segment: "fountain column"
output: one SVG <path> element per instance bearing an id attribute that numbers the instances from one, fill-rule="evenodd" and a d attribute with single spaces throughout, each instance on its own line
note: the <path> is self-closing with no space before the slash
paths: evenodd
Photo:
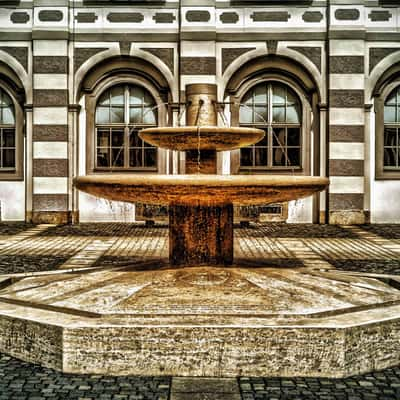
<path id="1" fill-rule="evenodd" d="M 201 264 L 214 265 L 231 265 L 233 261 L 233 205 L 217 198 L 209 202 L 201 202 L 196 199 L 196 193 L 193 193 L 193 200 L 190 204 L 186 202 L 181 204 L 177 203 L 171 204 L 169 208 L 169 257 L 171 265 L 197 265 Z M 210 84 L 193 84 L 186 87 L 186 95 L 188 104 L 186 120 L 188 126 L 217 126 L 218 122 L 216 107 L 217 95 L 217 86 Z M 217 174 L 217 150 L 196 150 L 186 151 L 186 174 Z"/>

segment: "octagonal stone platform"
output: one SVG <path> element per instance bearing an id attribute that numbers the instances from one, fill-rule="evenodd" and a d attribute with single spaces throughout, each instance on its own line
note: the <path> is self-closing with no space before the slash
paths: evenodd
<path id="1" fill-rule="evenodd" d="M 119 375 L 228 376 L 317 376 L 340 377 L 395 365 L 400 363 L 400 291 L 381 280 L 332 270 L 320 271 L 303 268 L 291 269 L 240 266 L 231 268 L 194 267 L 187 269 L 174 269 L 165 264 L 155 262 L 128 268 L 98 268 L 66 273 L 61 271 L 34 274 L 30 277 L 4 276 L 0 279 L 0 351 L 31 362 L 37 362 L 64 372 Z"/>

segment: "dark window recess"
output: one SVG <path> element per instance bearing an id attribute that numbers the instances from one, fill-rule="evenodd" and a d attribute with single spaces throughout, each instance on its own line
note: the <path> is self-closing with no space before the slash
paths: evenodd
<path id="1" fill-rule="evenodd" d="M 134 85 L 118 85 L 109 89 L 100 96 L 96 108 L 96 169 L 137 170 L 157 170 L 157 149 L 139 138 L 138 133 L 142 128 L 157 126 L 157 117 L 156 106 L 153 98 L 144 88 Z"/>
<path id="2" fill-rule="evenodd" d="M 11 98 L 4 90 L 0 89 L 0 172 L 6 172 L 15 171 L 16 165 L 16 146 L 15 111 L 13 102 Z"/>
<path id="3" fill-rule="evenodd" d="M 241 149 L 240 165 L 242 169 L 297 169 L 301 168 L 301 130 L 302 121 L 300 100 L 293 90 L 287 86 L 277 82 L 264 82 L 253 87 L 241 100 L 239 121 L 241 126 L 257 127 L 265 131 L 265 137 L 259 142 L 252 146 Z"/>
<path id="4" fill-rule="evenodd" d="M 384 170 L 400 170 L 400 86 L 390 93 L 385 102 L 384 109 L 384 127 L 383 150 L 383 162 Z"/>

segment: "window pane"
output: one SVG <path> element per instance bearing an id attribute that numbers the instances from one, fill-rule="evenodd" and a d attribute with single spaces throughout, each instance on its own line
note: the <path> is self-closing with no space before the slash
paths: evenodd
<path id="1" fill-rule="evenodd" d="M 108 129 L 106 130 L 102 130 L 98 129 L 97 132 L 97 146 L 100 147 L 108 147 L 110 146 L 109 139 L 110 134 Z"/>
<path id="2" fill-rule="evenodd" d="M 289 123 L 299 123 L 300 121 L 300 114 L 297 106 L 288 106 L 286 112 L 286 122 Z"/>
<path id="3" fill-rule="evenodd" d="M 284 87 L 281 85 L 273 85 L 273 104 L 276 105 L 285 105 L 286 93 L 285 87 Z"/>
<path id="4" fill-rule="evenodd" d="M 136 108 L 130 108 L 130 122 L 133 123 L 142 123 L 143 121 L 142 112 L 142 108 L 140 107 Z"/>
<path id="5" fill-rule="evenodd" d="M 109 109 L 108 107 L 98 107 L 96 111 L 96 123 L 99 124 L 106 124 L 110 122 L 110 118 Z"/>
<path id="6" fill-rule="evenodd" d="M 391 128 L 385 127 L 384 132 L 384 146 L 397 146 L 397 129 L 395 128 Z"/>
<path id="7" fill-rule="evenodd" d="M 274 148 L 273 151 L 273 165 L 276 166 L 285 166 L 286 164 L 285 148 Z"/>
<path id="8" fill-rule="evenodd" d="M 288 148 L 287 151 L 288 158 L 287 165 L 290 166 L 295 167 L 299 167 L 300 165 L 300 149 L 298 148 Z"/>
<path id="9" fill-rule="evenodd" d="M 252 109 L 249 107 L 243 106 L 243 104 L 240 108 L 240 123 L 245 123 L 245 124 L 254 122 L 253 121 L 252 118 Z"/>
<path id="10" fill-rule="evenodd" d="M 110 93 L 107 89 L 107 91 L 101 95 L 98 101 L 98 106 L 109 106 L 110 104 Z"/>
<path id="11" fill-rule="evenodd" d="M 129 145 L 131 147 L 141 147 L 143 142 L 138 135 L 138 131 L 134 130 L 130 132 Z"/>
<path id="12" fill-rule="evenodd" d="M 122 146 L 124 145 L 124 131 L 122 130 L 113 130 L 112 133 L 112 145 L 113 147 Z"/>
<path id="13" fill-rule="evenodd" d="M 255 163 L 254 161 L 255 166 L 265 166 L 268 164 L 268 160 L 267 155 L 268 157 L 267 148 L 261 148 L 255 147 Z"/>
<path id="14" fill-rule="evenodd" d="M 251 105 L 253 102 L 253 91 L 250 91 L 246 93 L 245 96 L 243 96 L 241 103 L 242 104 Z"/>
<path id="15" fill-rule="evenodd" d="M 13 129 L 4 129 L 3 132 L 3 146 L 6 147 L 15 147 L 15 130 Z"/>
<path id="16" fill-rule="evenodd" d="M 130 167 L 142 167 L 142 149 L 131 149 L 130 152 L 130 156 L 129 163 Z"/>
<path id="17" fill-rule="evenodd" d="M 8 108 L 3 108 L 3 119 L 2 123 L 5 124 L 15 124 L 14 111 L 13 107 L 6 107 Z"/>
<path id="18" fill-rule="evenodd" d="M 130 89 L 130 104 L 133 105 L 139 105 L 143 104 L 144 100 L 144 90 L 140 87 L 136 86 L 131 88 Z"/>
<path id="19" fill-rule="evenodd" d="M 146 124 L 156 124 L 156 115 L 154 111 L 150 108 L 144 108 L 143 117 L 143 123 Z"/>
<path id="20" fill-rule="evenodd" d="M 264 85 L 259 85 L 254 88 L 254 103 L 259 104 L 266 104 L 267 102 L 267 89 L 266 85 L 262 84 Z"/>
<path id="21" fill-rule="evenodd" d="M 3 167 L 6 168 L 15 168 L 15 150 L 13 149 L 6 149 L 4 150 L 3 151 Z"/>
<path id="22" fill-rule="evenodd" d="M 257 143 L 256 144 L 255 146 L 268 146 L 268 134 L 266 131 L 266 135 Z"/>
<path id="23" fill-rule="evenodd" d="M 252 148 L 244 148 L 240 150 L 241 160 L 240 162 L 242 166 L 251 166 L 253 165 L 252 160 Z"/>
<path id="24" fill-rule="evenodd" d="M 145 162 L 145 166 L 148 167 L 155 167 L 157 163 L 157 154 L 156 149 L 151 149 L 147 148 L 144 150 Z"/>
<path id="25" fill-rule="evenodd" d="M 285 128 L 274 128 L 273 131 L 273 146 L 276 147 L 284 147 L 286 144 L 286 140 L 285 135 L 286 131 Z"/>
<path id="26" fill-rule="evenodd" d="M 124 165 L 124 150 L 120 148 L 112 148 L 112 167 L 123 167 Z"/>
<path id="27" fill-rule="evenodd" d="M 124 89 L 122 86 L 119 86 L 111 88 L 111 104 L 114 105 L 118 105 L 123 106 L 124 104 Z"/>
<path id="28" fill-rule="evenodd" d="M 384 109 L 384 122 L 387 123 L 396 122 L 396 107 L 394 106 L 385 106 Z"/>
<path id="29" fill-rule="evenodd" d="M 267 124 L 267 108 L 265 107 L 255 107 L 254 110 L 254 122 L 258 123 L 262 123 Z"/>
<path id="30" fill-rule="evenodd" d="M 147 106 L 153 107 L 155 106 L 155 102 L 152 96 L 146 90 L 144 93 L 144 105 Z"/>
<path id="31" fill-rule="evenodd" d="M 97 166 L 100 167 L 109 167 L 110 165 L 110 161 L 109 148 L 98 148 L 97 151 Z"/>
<path id="32" fill-rule="evenodd" d="M 290 105 L 294 105 L 299 103 L 298 98 L 296 94 L 290 89 L 287 89 L 287 104 Z"/>
<path id="33" fill-rule="evenodd" d="M 287 145 L 290 146 L 300 146 L 300 128 L 288 128 L 287 131 Z"/>
<path id="34" fill-rule="evenodd" d="M 13 104 L 13 102 L 11 98 L 4 90 L 0 89 L 0 106 L 12 106 Z"/>
<path id="35" fill-rule="evenodd" d="M 111 123 L 124 123 L 124 108 L 122 107 L 112 107 L 111 110 Z"/>
<path id="36" fill-rule="evenodd" d="M 395 90 L 391 92 L 389 96 L 387 98 L 385 102 L 385 106 L 387 104 L 395 105 L 396 103 L 396 99 L 397 91 L 395 88 Z"/>
<path id="37" fill-rule="evenodd" d="M 394 167 L 396 166 L 397 154 L 396 148 L 384 148 L 384 166 L 387 167 Z"/>
<path id="38" fill-rule="evenodd" d="M 273 110 L 273 122 L 285 122 L 285 107 L 274 107 Z"/>

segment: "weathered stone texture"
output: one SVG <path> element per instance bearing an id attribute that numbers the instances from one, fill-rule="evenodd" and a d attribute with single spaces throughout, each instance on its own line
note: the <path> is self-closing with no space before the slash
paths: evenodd
<path id="1" fill-rule="evenodd" d="M 337 9 L 335 12 L 335 18 L 338 20 L 354 21 L 359 19 L 360 17 L 360 13 L 358 9 Z"/>
<path id="2" fill-rule="evenodd" d="M 68 207 L 68 195 L 58 194 L 34 194 L 33 197 L 33 206 L 34 210 L 39 211 L 65 211 Z"/>
<path id="3" fill-rule="evenodd" d="M 107 48 L 75 48 L 74 51 L 74 67 L 75 71 L 86 61 L 93 56 L 103 51 L 107 51 Z"/>
<path id="4" fill-rule="evenodd" d="M 173 13 L 169 13 L 165 12 L 161 13 L 157 12 L 152 18 L 157 24 L 162 23 L 173 23 L 176 19 L 175 15 Z"/>
<path id="5" fill-rule="evenodd" d="M 254 11 L 250 16 L 251 19 L 255 22 L 287 22 L 291 17 L 291 15 L 286 11 Z"/>
<path id="6" fill-rule="evenodd" d="M 347 108 L 364 108 L 364 90 L 329 90 L 330 102 L 330 107 Z"/>
<path id="7" fill-rule="evenodd" d="M 68 141 L 68 125 L 33 125 L 33 141 Z"/>
<path id="8" fill-rule="evenodd" d="M 11 20 L 13 24 L 26 24 L 30 19 L 30 17 L 28 13 L 19 11 L 14 11 L 10 16 L 10 20 Z"/>
<path id="9" fill-rule="evenodd" d="M 40 21 L 45 22 L 58 22 L 62 20 L 63 18 L 63 12 L 59 10 L 40 10 L 38 16 Z"/>
<path id="10" fill-rule="evenodd" d="M 335 74 L 360 74 L 364 73 L 364 56 L 331 56 L 329 62 L 330 60 L 330 73 Z"/>
<path id="11" fill-rule="evenodd" d="M 9 54 L 17 60 L 24 68 L 27 72 L 28 66 L 28 48 L 26 47 L 14 47 L 2 46 L 4 47 L 0 47 L 0 50 L 7 52 Z"/>
<path id="12" fill-rule="evenodd" d="M 233 23 L 234 24 L 238 22 L 239 20 L 239 15 L 235 12 L 223 12 L 220 16 L 220 21 L 224 24 L 229 24 Z"/>
<path id="13" fill-rule="evenodd" d="M 319 23 L 323 18 L 323 14 L 319 11 L 306 11 L 302 16 L 303 21 L 307 23 Z"/>
<path id="14" fill-rule="evenodd" d="M 173 74 L 174 72 L 174 49 L 172 48 L 142 48 L 142 50 L 146 51 L 156 56 L 157 57 L 166 64 Z"/>
<path id="15" fill-rule="evenodd" d="M 94 23 L 98 18 L 98 16 L 93 12 L 78 12 L 76 16 L 75 15 L 75 20 L 79 23 Z"/>
<path id="16" fill-rule="evenodd" d="M 364 132 L 365 128 L 364 125 L 332 125 L 329 127 L 330 135 L 330 142 L 364 142 L 364 138 L 365 134 Z"/>
<path id="17" fill-rule="evenodd" d="M 144 18 L 143 14 L 142 13 L 134 12 L 127 12 L 123 13 L 117 12 L 112 12 L 107 15 L 107 19 L 109 22 L 116 23 L 139 23 L 143 22 Z"/>
<path id="18" fill-rule="evenodd" d="M 68 176 L 68 159 L 33 159 L 33 175 L 37 177 L 64 177 Z"/>
<path id="19" fill-rule="evenodd" d="M 369 53 L 369 72 L 371 72 L 377 64 L 381 61 L 386 57 L 395 52 L 398 51 L 400 52 L 400 47 L 396 48 L 388 47 L 381 47 L 377 48 L 370 48 Z"/>
<path id="20" fill-rule="evenodd" d="M 210 12 L 206 10 L 191 10 L 186 13 L 186 20 L 189 22 L 208 22 L 211 18 Z"/>
<path id="21" fill-rule="evenodd" d="M 364 160 L 329 160 L 329 166 L 330 176 L 364 176 Z"/>
<path id="22" fill-rule="evenodd" d="M 58 73 L 56 74 L 68 73 L 68 56 L 34 56 L 33 61 L 33 72 L 36 73 Z"/>
<path id="23" fill-rule="evenodd" d="M 222 72 L 226 72 L 225 71 L 233 61 L 242 55 L 248 52 L 249 51 L 254 50 L 254 48 L 250 48 L 249 47 L 245 48 L 222 48 Z"/>
<path id="24" fill-rule="evenodd" d="M 333 193 L 329 195 L 329 205 L 331 210 L 363 210 L 364 204 L 364 194 L 354 194 L 350 193 L 342 194 L 337 194 Z"/>
<path id="25" fill-rule="evenodd" d="M 216 75 L 216 61 L 215 57 L 181 57 L 181 73 L 185 75 Z"/>
<path id="26" fill-rule="evenodd" d="M 64 106 L 68 106 L 68 90 L 58 89 L 35 89 L 33 93 L 33 105 L 36 107 L 45 107 Z"/>
<path id="27" fill-rule="evenodd" d="M 309 47 L 291 46 L 289 48 L 298 52 L 304 55 L 305 56 L 316 66 L 319 71 L 321 71 L 321 64 L 322 60 L 321 49 L 320 47 Z"/>

